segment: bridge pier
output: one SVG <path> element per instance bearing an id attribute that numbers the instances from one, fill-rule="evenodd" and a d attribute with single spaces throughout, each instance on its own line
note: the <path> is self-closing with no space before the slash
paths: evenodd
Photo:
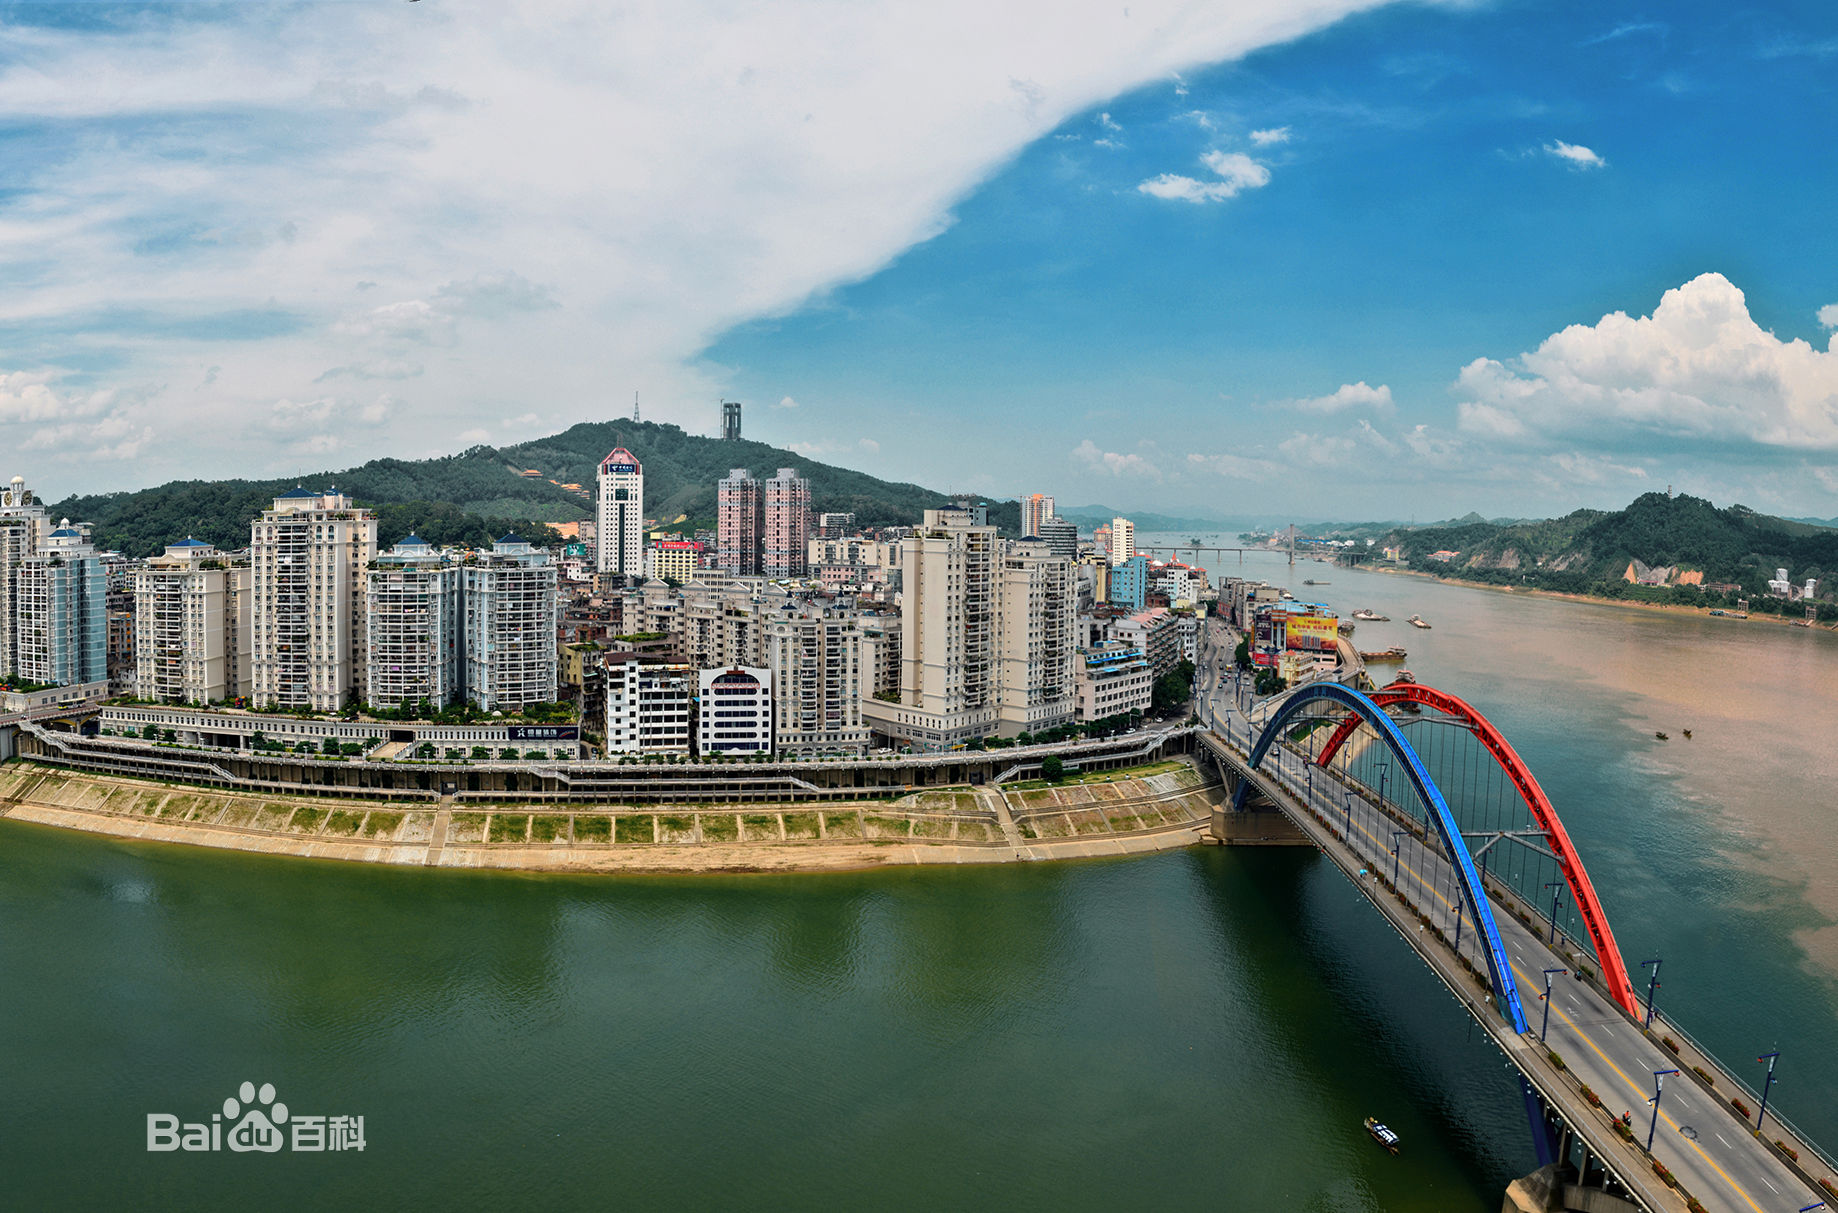
<path id="1" fill-rule="evenodd" d="M 1223 802 L 1213 808 L 1207 841 L 1216 845 L 1237 846 L 1314 846 L 1312 842 L 1289 817 L 1257 792 L 1254 785 L 1242 809 L 1232 808 L 1237 787 L 1245 779 L 1240 773 L 1201 746 L 1201 754 L 1209 758 L 1221 777 L 1224 793 Z"/>
<path id="2" fill-rule="evenodd" d="M 1584 1187 L 1566 1180 L 1564 1169 L 1554 1162 L 1512 1182 L 1505 1191 L 1501 1213 L 1641 1213 L 1640 1206 L 1621 1197 L 1613 1195 L 1599 1187 Z"/>

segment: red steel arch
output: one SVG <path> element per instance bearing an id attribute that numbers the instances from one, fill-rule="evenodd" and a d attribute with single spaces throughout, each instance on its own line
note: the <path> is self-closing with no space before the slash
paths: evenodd
<path id="1" fill-rule="evenodd" d="M 1499 764 L 1518 790 L 1546 837 L 1591 938 L 1610 996 L 1631 1015 L 1641 1015 L 1625 963 L 1588 875 L 1547 795 L 1503 735 L 1472 706 L 1455 696 L 1418 683 L 1396 682 L 1371 694 L 1370 698 L 1381 707 L 1406 702 L 1428 707 L 1464 722 Z M 1350 716 L 1340 724 L 1323 749 L 1316 763 L 1325 767 L 1363 721 L 1357 716 Z"/>

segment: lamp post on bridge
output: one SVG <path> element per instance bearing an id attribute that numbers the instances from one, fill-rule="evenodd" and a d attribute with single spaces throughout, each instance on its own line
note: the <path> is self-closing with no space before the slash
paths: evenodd
<path id="1" fill-rule="evenodd" d="M 1546 1039 L 1551 999 L 1551 979 L 1553 975 L 1564 975 L 1570 971 L 1566 968 L 1545 968 L 1543 972 L 1545 985 L 1543 998 L 1544 1004 L 1540 1033 L 1540 1040 L 1542 1044 Z"/>
<path id="2" fill-rule="evenodd" d="M 1401 841 L 1401 837 L 1410 832 L 1405 830 L 1393 830 L 1392 835 L 1393 841 L 1391 851 L 1394 858 L 1393 886 L 1395 891 L 1398 885 Z"/>
<path id="3" fill-rule="evenodd" d="M 1556 932 L 1555 917 L 1563 889 L 1566 887 L 1563 881 L 1545 883 L 1542 888 L 1556 890 L 1553 894 L 1549 919 L 1550 927 L 1548 939 L 1548 943 L 1554 945 Z"/>
<path id="4" fill-rule="evenodd" d="M 1655 1094 L 1649 1102 L 1653 1105 L 1653 1111 L 1646 1148 L 1650 1155 L 1655 1135 L 1661 1097 L 1663 1093 L 1663 1077 L 1669 1075 L 1675 1075 L 1679 1073 L 1679 1069 L 1669 1069 L 1654 1072 L 1656 1086 Z"/>
<path id="5" fill-rule="evenodd" d="M 1654 993 L 1659 986 L 1658 973 L 1662 960 L 1657 958 L 1649 961 L 1641 962 L 1641 967 L 1652 966 L 1652 972 L 1650 978 L 1643 1027 L 1650 1028 L 1653 1013 Z"/>
<path id="6" fill-rule="evenodd" d="M 1775 1079 L 1775 1066 L 1779 1056 L 1779 1050 L 1770 1053 L 1758 1058 L 1758 1062 L 1765 1060 L 1768 1064 L 1768 1068 L 1760 1101 L 1760 1108 L 1758 1112 L 1756 1127 L 1757 1133 L 1761 1130 L 1771 1086 Z"/>

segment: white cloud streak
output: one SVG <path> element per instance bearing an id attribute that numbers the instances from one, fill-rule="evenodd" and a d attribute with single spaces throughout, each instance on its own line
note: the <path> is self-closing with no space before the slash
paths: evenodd
<path id="1" fill-rule="evenodd" d="M 1561 140 L 1556 140 L 1545 145 L 1543 150 L 1549 155 L 1564 162 L 1574 169 L 1582 171 L 1607 167 L 1607 161 L 1588 147 L 1568 143 Z"/>
<path id="2" fill-rule="evenodd" d="M 1245 189 L 1260 188 L 1270 181 L 1268 168 L 1242 153 L 1231 153 L 1216 150 L 1205 153 L 1200 161 L 1221 179 L 1216 181 L 1204 181 L 1168 172 L 1139 183 L 1137 191 L 1160 199 L 1202 204 L 1222 201 L 1236 196 Z"/>

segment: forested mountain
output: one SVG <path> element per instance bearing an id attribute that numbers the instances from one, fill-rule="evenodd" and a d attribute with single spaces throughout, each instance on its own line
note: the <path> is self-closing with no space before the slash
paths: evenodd
<path id="1" fill-rule="evenodd" d="M 1611 596 L 1665 597 L 1675 601 L 1702 601 L 1709 597 L 1701 585 L 1735 585 L 1741 588 L 1722 597 L 1749 596 L 1759 601 L 1777 568 L 1786 568 L 1792 582 L 1818 579 L 1818 597 L 1828 603 L 1838 598 L 1838 530 L 1760 514 L 1739 505 L 1721 508 L 1704 499 L 1649 492 L 1617 512 L 1581 510 L 1557 519 L 1503 524 L 1477 520 L 1417 528 L 1392 528 L 1379 541 L 1399 548 L 1413 567 L 1484 581 Z M 1642 567 L 1659 585 L 1638 588 L 1627 579 L 1630 568 L 1640 575 Z M 1453 553 L 1445 561 L 1432 558 L 1435 553 Z"/>
<path id="2" fill-rule="evenodd" d="M 411 531 L 436 544 L 485 544 L 511 530 L 541 542 L 555 539 L 541 524 L 588 518 L 599 461 L 615 446 L 627 446 L 645 466 L 647 513 L 665 525 L 714 526 L 716 481 L 739 465 L 764 479 L 786 466 L 811 479 L 813 511 L 852 511 L 862 526 L 916 524 L 924 509 L 942 504 L 945 494 L 916 485 L 888 482 L 756 442 L 731 442 L 687 434 L 675 425 L 631 422 L 581 423 L 560 434 L 504 448 L 477 446 L 455 455 L 419 461 L 379 459 L 351 469 L 269 480 L 177 481 L 145 490 L 70 497 L 49 507 L 53 517 L 94 523 L 98 545 L 134 556 L 151 555 L 189 534 L 231 551 L 248 545 L 250 521 L 278 494 L 298 485 L 316 489 L 337 489 L 379 512 L 379 543 L 387 546 Z M 1019 525 L 1017 503 L 991 503 L 990 518 L 1011 535 Z"/>

